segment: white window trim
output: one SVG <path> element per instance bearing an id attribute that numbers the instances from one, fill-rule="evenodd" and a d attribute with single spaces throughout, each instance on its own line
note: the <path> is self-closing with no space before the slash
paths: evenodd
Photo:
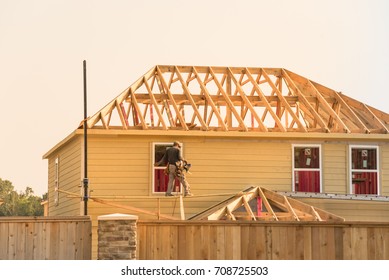
<path id="1" fill-rule="evenodd" d="M 380 156 L 379 146 L 375 145 L 349 145 L 349 154 L 348 158 L 349 162 L 349 171 L 348 169 L 349 175 L 349 193 L 351 194 L 355 194 L 353 193 L 352 174 L 354 172 L 376 172 L 377 174 L 377 195 L 380 195 L 381 192 L 380 187 L 380 183 L 381 179 L 380 174 Z M 377 161 L 377 168 L 376 170 L 362 169 L 353 169 L 352 166 L 352 150 L 353 148 L 362 149 L 376 149 Z"/>
<path id="2" fill-rule="evenodd" d="M 151 191 L 152 195 L 158 195 L 165 194 L 165 192 L 158 192 L 154 191 L 155 178 L 154 169 L 163 169 L 166 167 L 164 166 L 155 167 L 154 164 L 155 146 L 158 145 L 169 145 L 173 146 L 173 142 L 152 142 L 152 146 L 151 163 L 152 176 L 151 185 Z M 180 184 L 180 192 L 173 192 L 173 194 L 178 194 L 182 193 L 182 184 Z M 183 145 L 181 142 L 181 153 L 183 153 Z"/>
<path id="3" fill-rule="evenodd" d="M 319 171 L 320 193 L 322 193 L 323 188 L 322 175 L 322 149 L 322 145 L 320 144 L 292 144 L 292 191 L 296 191 L 295 188 L 295 172 L 296 170 L 303 171 Z M 294 153 L 295 147 L 308 147 L 306 148 L 312 147 L 316 148 L 317 146 L 319 149 L 319 158 L 320 156 L 319 163 L 319 167 L 318 169 L 308 168 L 310 169 L 304 168 L 295 168 L 295 164 Z"/>

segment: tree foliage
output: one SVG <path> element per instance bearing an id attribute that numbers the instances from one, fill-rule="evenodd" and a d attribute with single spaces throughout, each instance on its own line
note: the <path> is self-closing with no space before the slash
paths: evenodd
<path id="1" fill-rule="evenodd" d="M 7 180 L 2 180 L 0 177 L 0 216 L 42 216 L 43 214 L 42 198 L 34 195 L 33 189 L 27 186 L 24 192 L 18 192 L 14 190 L 14 187 L 11 182 Z"/>

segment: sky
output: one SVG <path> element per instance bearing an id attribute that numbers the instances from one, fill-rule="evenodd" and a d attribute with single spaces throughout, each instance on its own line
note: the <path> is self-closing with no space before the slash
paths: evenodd
<path id="1" fill-rule="evenodd" d="M 32 188 L 36 195 L 41 195 L 48 190 L 47 160 L 42 159 L 43 155 L 78 127 L 83 118 L 83 60 L 87 60 L 88 115 L 91 116 L 118 95 L 152 67 L 159 64 L 180 65 L 221 66 L 283 67 L 383 111 L 389 113 L 389 93 L 386 84 L 389 77 L 389 0 L 329 0 L 325 1 L 301 0 L 280 0 L 276 1 L 252 0 L 150 0 L 146 1 L 118 0 L 109 1 L 91 0 L 0 0 L 0 179 L 12 181 L 16 190 L 24 191 L 27 186 Z"/>

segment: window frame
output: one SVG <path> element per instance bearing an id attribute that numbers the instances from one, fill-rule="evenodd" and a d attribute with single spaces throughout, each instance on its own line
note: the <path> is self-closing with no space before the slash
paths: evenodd
<path id="1" fill-rule="evenodd" d="M 154 166 L 155 162 L 155 153 L 156 149 L 154 148 L 158 145 L 163 145 L 170 146 L 172 147 L 174 142 L 152 142 L 151 145 L 152 145 L 151 164 L 151 194 L 154 195 L 163 195 L 167 192 L 159 192 L 155 191 L 155 170 L 158 169 L 163 169 L 167 166 Z M 176 194 L 181 194 L 183 190 L 182 184 L 180 182 L 180 191 L 178 192 L 174 192 L 174 191 L 171 193 L 178 195 Z M 181 142 L 181 153 L 183 153 L 183 145 Z"/>
<path id="2" fill-rule="evenodd" d="M 297 192 L 296 187 L 295 189 L 296 181 L 295 183 L 296 178 L 295 173 L 297 171 L 319 171 L 319 185 L 320 183 L 319 189 L 319 193 L 322 193 L 323 189 L 323 168 L 322 149 L 322 145 L 320 144 L 292 144 L 292 191 Z M 297 147 L 304 148 L 319 148 L 319 168 L 296 168 L 295 165 L 295 148 L 299 148 Z"/>
<path id="3" fill-rule="evenodd" d="M 380 153 L 379 146 L 377 145 L 349 145 L 349 153 L 348 160 L 349 162 L 348 166 L 349 189 L 349 193 L 351 194 L 355 194 L 353 191 L 353 177 L 352 179 L 353 172 L 361 172 L 374 173 L 374 171 L 377 175 L 377 194 L 359 194 L 362 195 L 380 195 L 381 191 L 380 176 Z M 352 150 L 354 149 L 376 149 L 376 169 L 353 169 L 352 166 Z"/>

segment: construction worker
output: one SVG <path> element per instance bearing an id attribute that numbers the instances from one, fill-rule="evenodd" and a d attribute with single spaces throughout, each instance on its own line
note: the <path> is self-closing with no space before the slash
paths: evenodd
<path id="1" fill-rule="evenodd" d="M 167 190 L 165 196 L 173 196 L 172 192 L 173 190 L 174 182 L 176 178 L 178 179 L 184 188 L 184 196 L 192 196 L 192 192 L 191 194 L 189 184 L 186 180 L 183 170 L 177 170 L 182 166 L 182 162 L 185 161 L 182 156 L 181 151 L 181 143 L 177 141 L 173 142 L 173 147 L 167 149 L 162 159 L 154 165 L 159 166 L 167 164 L 169 178 Z"/>

